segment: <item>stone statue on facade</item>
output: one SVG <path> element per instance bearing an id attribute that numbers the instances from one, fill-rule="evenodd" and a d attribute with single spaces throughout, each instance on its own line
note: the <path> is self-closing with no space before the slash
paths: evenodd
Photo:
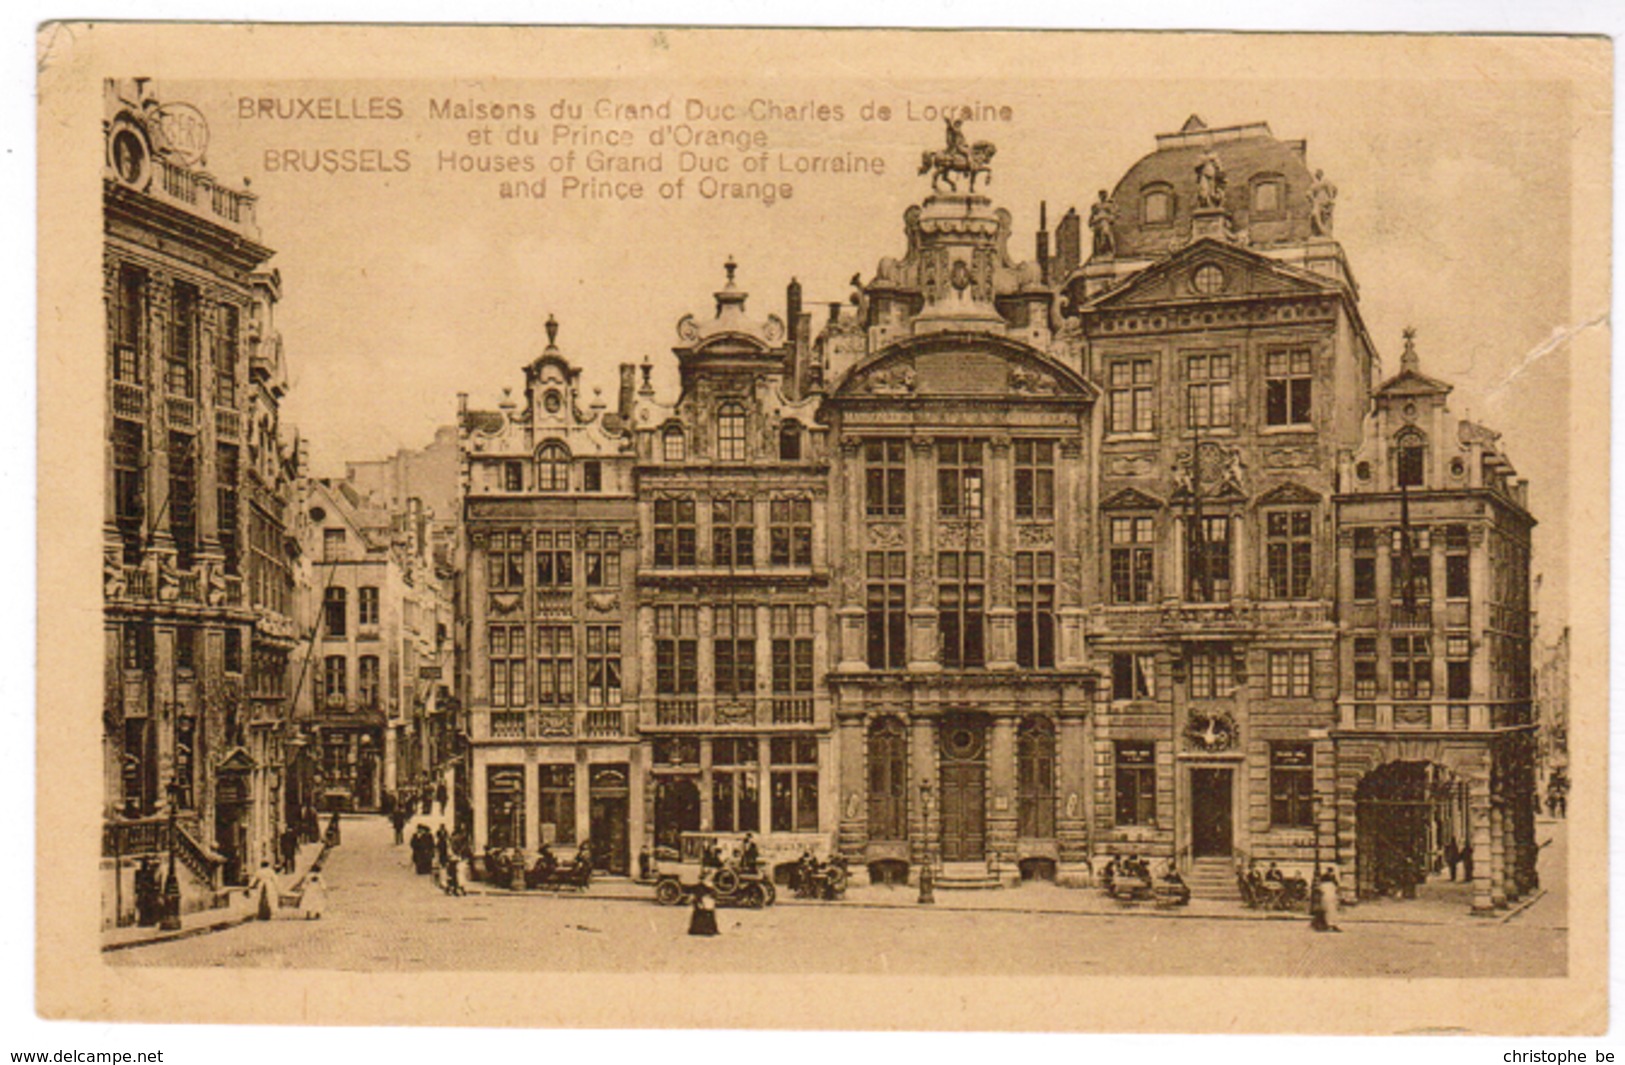
<path id="1" fill-rule="evenodd" d="M 1216 154 L 1210 150 L 1201 157 L 1195 168 L 1197 189 L 1195 205 L 1199 209 L 1214 209 L 1223 207 L 1223 199 L 1227 180 L 1222 166 Z"/>
<path id="2" fill-rule="evenodd" d="M 932 191 L 942 192 L 941 182 L 946 182 L 948 191 L 957 193 L 957 184 L 952 176 L 957 172 L 969 178 L 969 191 L 974 194 L 977 175 L 986 175 L 986 180 L 991 181 L 990 161 L 997 151 L 992 142 L 982 141 L 969 144 L 963 132 L 961 119 L 946 118 L 946 145 L 943 151 L 923 151 L 919 174 L 932 173 Z"/>
<path id="3" fill-rule="evenodd" d="M 1332 236 L 1333 216 L 1338 191 L 1336 186 L 1325 179 L 1323 170 L 1317 169 L 1307 194 L 1310 210 L 1309 218 L 1312 235 L 1319 237 L 1328 237 Z"/>
<path id="4" fill-rule="evenodd" d="M 1103 189 L 1099 190 L 1097 202 L 1090 207 L 1089 225 L 1093 234 L 1093 252 L 1096 257 L 1110 258 L 1115 256 L 1115 225 L 1117 218 L 1116 205 L 1108 197 L 1108 193 Z"/>

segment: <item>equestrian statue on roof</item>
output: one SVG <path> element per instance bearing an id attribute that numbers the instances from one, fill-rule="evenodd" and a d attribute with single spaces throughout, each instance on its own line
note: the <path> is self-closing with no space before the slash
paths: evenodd
<path id="1" fill-rule="evenodd" d="M 996 151 L 994 144 L 985 140 L 969 144 L 962 130 L 962 119 L 945 117 L 946 131 L 946 148 L 941 151 L 926 150 L 923 154 L 919 174 L 932 173 L 932 187 L 935 192 L 942 192 L 941 182 L 946 182 L 948 191 L 957 193 L 957 185 L 953 176 L 956 172 L 969 178 L 969 191 L 974 194 L 977 175 L 986 175 L 986 180 L 991 181 L 990 162 Z"/>

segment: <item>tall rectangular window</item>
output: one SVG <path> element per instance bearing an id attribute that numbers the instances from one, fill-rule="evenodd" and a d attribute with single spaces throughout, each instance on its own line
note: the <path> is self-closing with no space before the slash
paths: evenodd
<path id="1" fill-rule="evenodd" d="M 1055 667 L 1055 558 L 1053 552 L 1016 552 L 1015 564 L 1016 630 L 1016 655 L 1018 665 L 1024 668 L 1050 669 Z"/>
<path id="2" fill-rule="evenodd" d="M 490 666 L 491 706 L 522 708 L 528 704 L 526 680 L 527 674 L 526 628 L 522 625 L 492 625 L 488 631 L 488 643 Z"/>
<path id="3" fill-rule="evenodd" d="M 519 590 L 525 588 L 525 536 L 520 533 L 497 533 L 490 534 L 487 552 L 489 583 L 492 590 Z"/>
<path id="4" fill-rule="evenodd" d="M 684 606 L 656 606 L 656 693 L 667 695 L 692 695 L 698 692 L 698 607 Z"/>
<path id="5" fill-rule="evenodd" d="M 1353 532 L 1353 598 L 1357 601 L 1374 601 L 1376 597 L 1377 556 L 1376 543 L 1376 530 L 1371 528 L 1356 528 Z"/>
<path id="6" fill-rule="evenodd" d="M 1392 535 L 1390 562 L 1391 597 L 1395 602 L 1410 598 L 1419 601 L 1431 601 L 1432 547 L 1430 530 L 1426 527 L 1413 526 L 1409 530 L 1409 552 L 1406 551 L 1406 529 L 1394 528 Z M 1405 567 L 1407 554 L 1409 558 L 1409 568 Z"/>
<path id="7" fill-rule="evenodd" d="M 365 627 L 377 627 L 380 623 L 380 598 L 378 586 L 360 586 L 358 590 L 358 626 Z"/>
<path id="8" fill-rule="evenodd" d="M 1155 375 L 1153 359 L 1118 359 L 1109 364 L 1110 431 L 1114 433 L 1151 432 L 1155 427 Z"/>
<path id="9" fill-rule="evenodd" d="M 536 583 L 539 588 L 567 588 L 573 587 L 574 533 L 566 530 L 554 531 L 538 531 L 535 536 Z"/>
<path id="10" fill-rule="evenodd" d="M 1014 442 L 1015 462 L 1015 514 L 1019 520 L 1048 520 L 1054 518 L 1055 443 L 1050 440 L 1023 439 Z"/>
<path id="11" fill-rule="evenodd" d="M 1391 656 L 1392 696 L 1396 699 L 1430 699 L 1432 695 L 1432 661 L 1430 635 L 1391 636 L 1390 650 Z"/>
<path id="12" fill-rule="evenodd" d="M 197 288 L 189 283 L 176 281 L 174 285 L 170 313 L 169 345 L 166 354 L 166 388 L 170 394 L 187 397 L 196 397 L 199 294 Z"/>
<path id="13" fill-rule="evenodd" d="M 1117 741 L 1115 745 L 1114 776 L 1114 821 L 1118 826 L 1156 826 L 1156 768 L 1154 743 L 1133 741 Z"/>
<path id="14" fill-rule="evenodd" d="M 1194 516 L 1186 520 L 1188 598 L 1195 602 L 1228 602 L 1231 596 L 1231 563 L 1230 518 L 1225 515 L 1203 515 L 1199 519 Z"/>
<path id="15" fill-rule="evenodd" d="M 866 513 L 872 517 L 901 517 L 905 514 L 906 483 L 905 441 L 897 439 L 870 439 L 864 443 Z"/>
<path id="16" fill-rule="evenodd" d="M 502 463 L 503 479 L 503 490 L 509 492 L 521 492 L 524 488 L 524 464 L 517 460 L 509 460 Z"/>
<path id="17" fill-rule="evenodd" d="M 726 403 L 719 409 L 716 416 L 718 429 L 718 459 L 724 462 L 743 462 L 746 456 L 746 413 L 743 407 L 735 403 Z"/>
<path id="18" fill-rule="evenodd" d="M 938 515 L 947 518 L 980 519 L 983 513 L 983 444 L 980 440 L 958 439 L 939 439 L 937 444 L 938 492 Z"/>
<path id="19" fill-rule="evenodd" d="M 1112 516 L 1110 520 L 1110 553 L 1109 562 L 1112 602 L 1122 604 L 1141 604 L 1151 602 L 1155 571 L 1154 519 L 1149 516 Z"/>
<path id="20" fill-rule="evenodd" d="M 810 499 L 802 497 L 774 500 L 770 504 L 770 563 L 776 566 L 810 566 L 812 562 L 812 505 Z"/>
<path id="21" fill-rule="evenodd" d="M 756 689 L 755 663 L 756 659 L 756 608 L 752 605 L 719 605 L 713 608 L 713 629 L 714 689 L 718 696 L 753 697 Z"/>
<path id="22" fill-rule="evenodd" d="M 813 832 L 818 830 L 818 771 L 817 742 L 814 736 L 773 736 L 770 741 L 771 830 L 775 832 Z"/>
<path id="23" fill-rule="evenodd" d="M 1305 348 L 1268 352 L 1265 361 L 1266 393 L 1266 424 L 1270 426 L 1309 425 L 1312 419 L 1312 360 L 1310 351 Z"/>
<path id="24" fill-rule="evenodd" d="M 1276 742 L 1271 744 L 1270 779 L 1271 827 L 1284 828 L 1308 828 L 1313 826 L 1313 744 Z"/>
<path id="25" fill-rule="evenodd" d="M 712 523 L 713 565 L 722 568 L 755 566 L 754 553 L 755 512 L 752 499 L 718 498 L 712 502 Z"/>
<path id="26" fill-rule="evenodd" d="M 325 657 L 324 668 L 324 694 L 327 706 L 331 708 L 342 708 L 347 695 L 347 658 L 342 655 L 330 655 Z"/>
<path id="27" fill-rule="evenodd" d="M 712 740 L 713 829 L 720 832 L 760 832 L 758 757 L 758 740 L 754 737 L 723 737 Z"/>
<path id="28" fill-rule="evenodd" d="M 1354 639 L 1353 648 L 1354 680 L 1355 698 L 1362 700 L 1376 699 L 1378 682 L 1378 653 L 1377 638 L 1373 636 L 1361 636 Z"/>
<path id="29" fill-rule="evenodd" d="M 364 655 L 359 658 L 358 667 L 358 694 L 359 704 L 362 709 L 375 710 L 379 708 L 380 688 L 380 658 L 374 655 Z"/>
<path id="30" fill-rule="evenodd" d="M 1446 595 L 1447 599 L 1462 600 L 1470 598 L 1471 583 L 1470 564 L 1470 542 L 1467 526 L 1453 525 L 1444 528 L 1446 575 Z"/>
<path id="31" fill-rule="evenodd" d="M 196 645 L 197 629 L 190 625 L 181 625 L 176 628 L 174 636 L 174 665 L 177 672 L 190 675 L 196 672 Z"/>
<path id="32" fill-rule="evenodd" d="M 129 565 L 140 564 L 145 538 L 145 519 L 143 455 L 143 428 L 139 422 L 115 418 L 112 432 L 115 503 L 115 518 L 123 545 L 123 561 Z"/>
<path id="33" fill-rule="evenodd" d="M 901 669 L 907 665 L 907 555 L 901 551 L 869 551 L 866 560 L 866 624 L 868 665 L 874 669 Z"/>
<path id="34" fill-rule="evenodd" d="M 984 555 L 980 552 L 962 552 L 948 551 L 938 553 L 938 593 L 939 635 L 942 665 L 952 669 L 980 668 L 985 665 L 984 640 L 985 581 Z"/>
<path id="35" fill-rule="evenodd" d="M 183 570 L 193 568 L 198 542 L 196 439 L 190 435 L 171 432 L 169 438 L 169 526 L 176 550 L 176 565 Z"/>
<path id="36" fill-rule="evenodd" d="M 1275 698 L 1306 698 L 1312 695 L 1312 653 L 1306 650 L 1296 651 L 1271 651 L 1268 657 L 1269 679 L 1269 695 Z"/>
<path id="37" fill-rule="evenodd" d="M 696 504 L 692 498 L 659 498 L 654 501 L 654 566 L 662 568 L 691 567 L 697 564 Z"/>
<path id="38" fill-rule="evenodd" d="M 223 303 L 219 306 L 220 335 L 215 360 L 216 404 L 225 407 L 235 407 L 237 402 L 238 362 L 240 355 L 240 328 L 239 309 L 235 304 Z"/>
<path id="39" fill-rule="evenodd" d="M 536 659 L 535 700 L 541 706 L 570 706 L 574 704 L 574 633 L 571 625 L 538 625 L 535 632 L 535 655 Z"/>
<path id="40" fill-rule="evenodd" d="M 621 538 L 618 532 L 587 533 L 584 560 L 586 586 L 590 588 L 618 588 L 621 583 Z"/>
<path id="41" fill-rule="evenodd" d="M 324 593 L 324 624 L 327 636 L 337 638 L 346 638 L 348 617 L 347 606 L 347 592 L 345 588 L 329 586 Z"/>
<path id="42" fill-rule="evenodd" d="M 775 695 L 808 695 L 812 693 L 814 682 L 814 611 L 811 605 L 776 604 L 771 608 L 773 689 Z"/>
<path id="43" fill-rule="evenodd" d="M 1232 357 L 1228 354 L 1203 354 L 1186 356 L 1187 385 L 1187 425 L 1194 428 L 1226 428 L 1232 426 Z"/>
<path id="44" fill-rule="evenodd" d="M 583 491 L 590 493 L 602 492 L 603 477 L 602 464 L 601 460 L 589 459 L 582 462 L 583 479 Z"/>
<path id="45" fill-rule="evenodd" d="M 619 707 L 622 703 L 621 646 L 621 629 L 619 625 L 588 625 L 586 631 L 588 705 L 594 707 Z"/>
<path id="46" fill-rule="evenodd" d="M 1155 656 L 1149 653 L 1129 652 L 1112 653 L 1112 697 L 1114 701 L 1148 700 L 1155 698 Z"/>
<path id="47" fill-rule="evenodd" d="M 145 351 L 145 323 L 147 299 L 146 295 L 147 277 L 143 270 L 124 264 L 119 271 L 115 325 L 113 375 L 116 381 L 132 384 L 140 384 Z"/>
<path id="48" fill-rule="evenodd" d="M 1312 512 L 1308 510 L 1268 511 L 1266 517 L 1266 564 L 1269 595 L 1271 599 L 1302 599 L 1311 597 L 1313 547 L 1312 528 Z"/>

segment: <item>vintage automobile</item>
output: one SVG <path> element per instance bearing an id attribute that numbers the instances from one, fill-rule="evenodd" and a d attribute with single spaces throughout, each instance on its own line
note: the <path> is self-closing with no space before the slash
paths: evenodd
<path id="1" fill-rule="evenodd" d="M 759 908 L 772 905 L 776 899 L 776 888 L 764 870 L 745 871 L 727 860 L 719 867 L 706 867 L 702 859 L 708 846 L 715 845 L 727 853 L 743 839 L 743 835 L 687 832 L 681 834 L 676 861 L 663 849 L 655 854 L 655 900 L 662 905 L 675 905 L 690 899 L 703 880 L 715 892 L 718 904 Z"/>

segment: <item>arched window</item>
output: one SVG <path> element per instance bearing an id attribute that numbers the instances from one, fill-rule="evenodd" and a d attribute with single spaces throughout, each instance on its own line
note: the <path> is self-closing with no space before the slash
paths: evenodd
<path id="1" fill-rule="evenodd" d="M 779 436 L 779 457 L 781 461 L 800 461 L 802 454 L 802 433 L 800 424 L 793 420 L 786 420 L 781 424 Z"/>
<path id="2" fill-rule="evenodd" d="M 896 717 L 887 716 L 876 719 L 869 729 L 868 742 L 868 835 L 871 840 L 902 840 L 907 838 L 907 738 L 904 726 Z"/>
<path id="3" fill-rule="evenodd" d="M 1164 225 L 1172 222 L 1173 210 L 1173 198 L 1171 189 L 1165 185 L 1154 185 L 1146 188 L 1142 194 L 1142 222 L 1147 225 Z"/>
<path id="4" fill-rule="evenodd" d="M 1053 724 L 1046 718 L 1028 717 L 1020 723 L 1017 739 L 1018 781 L 1018 836 L 1022 838 L 1052 838 L 1055 834 L 1055 738 Z"/>
<path id="5" fill-rule="evenodd" d="M 738 404 L 730 403 L 724 405 L 719 409 L 717 417 L 718 433 L 718 460 L 725 462 L 736 462 L 745 460 L 746 418 L 744 408 Z"/>
<path id="6" fill-rule="evenodd" d="M 538 451 L 536 459 L 537 469 L 537 491 L 566 491 L 569 487 L 570 453 L 561 443 L 551 442 L 543 445 Z"/>
<path id="7" fill-rule="evenodd" d="M 662 460 L 669 463 L 683 462 L 686 458 L 686 439 L 682 429 L 675 426 L 666 428 L 662 435 Z"/>
<path id="8" fill-rule="evenodd" d="M 1395 473 L 1397 485 L 1404 487 L 1424 487 L 1426 479 L 1426 440 L 1422 433 L 1413 429 L 1400 431 L 1395 440 Z"/>

